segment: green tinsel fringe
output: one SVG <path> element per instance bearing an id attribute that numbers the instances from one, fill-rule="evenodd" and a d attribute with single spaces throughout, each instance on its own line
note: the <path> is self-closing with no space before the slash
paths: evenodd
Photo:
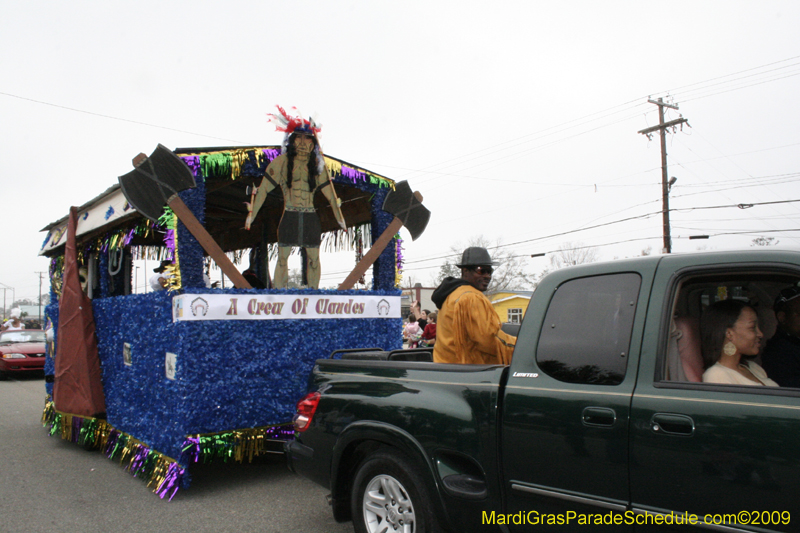
<path id="1" fill-rule="evenodd" d="M 232 166 L 233 158 L 231 152 L 218 152 L 216 153 L 204 155 L 200 157 L 201 163 L 202 173 L 205 178 L 212 177 L 226 178 L 231 177 L 233 171 Z"/>

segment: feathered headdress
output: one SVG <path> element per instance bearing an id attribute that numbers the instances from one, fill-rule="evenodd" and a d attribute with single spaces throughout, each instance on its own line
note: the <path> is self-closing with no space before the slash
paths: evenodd
<path id="1" fill-rule="evenodd" d="M 316 123 L 313 118 L 303 118 L 300 112 L 296 107 L 292 107 L 291 111 L 296 114 L 293 116 L 288 113 L 280 106 L 276 106 L 278 110 L 278 114 L 268 113 L 269 121 L 276 125 L 276 131 L 280 131 L 285 133 L 284 145 L 291 134 L 297 132 L 307 134 L 316 137 L 321 130 L 321 126 Z"/>
<path id="2" fill-rule="evenodd" d="M 289 109 L 294 113 L 294 117 L 288 113 L 280 106 L 276 105 L 278 114 L 268 113 L 269 121 L 276 125 L 276 131 L 280 131 L 285 133 L 284 139 L 282 145 L 282 153 L 286 153 L 288 146 L 290 136 L 294 133 L 301 133 L 313 136 L 316 140 L 315 152 L 317 153 L 317 160 L 320 171 L 324 168 L 324 159 L 322 155 L 318 134 L 321 132 L 322 126 L 315 121 L 312 116 L 307 119 L 303 117 L 299 110 L 295 106 Z"/>

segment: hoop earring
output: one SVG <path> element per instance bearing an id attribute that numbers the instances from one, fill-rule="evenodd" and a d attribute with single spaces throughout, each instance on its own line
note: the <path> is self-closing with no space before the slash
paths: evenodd
<path id="1" fill-rule="evenodd" d="M 736 351 L 736 347 L 735 346 L 731 341 L 728 341 L 724 344 L 723 349 L 723 353 L 728 356 L 732 356 L 735 355 Z"/>

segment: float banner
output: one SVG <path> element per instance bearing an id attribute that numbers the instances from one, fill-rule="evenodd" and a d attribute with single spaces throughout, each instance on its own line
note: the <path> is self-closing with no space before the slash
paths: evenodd
<path id="1" fill-rule="evenodd" d="M 386 318 L 396 319 L 401 317 L 401 296 L 341 295 L 244 295 L 220 294 L 184 294 L 175 296 L 172 303 L 173 321 L 246 320 L 315 319 Z"/>

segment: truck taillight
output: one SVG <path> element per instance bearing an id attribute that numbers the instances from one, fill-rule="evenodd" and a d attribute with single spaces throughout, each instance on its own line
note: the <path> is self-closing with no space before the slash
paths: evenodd
<path id="1" fill-rule="evenodd" d="M 296 431 L 301 432 L 305 431 L 309 427 L 319 402 L 321 395 L 319 392 L 312 392 L 303 397 L 297 404 L 296 407 L 297 412 L 293 419 L 293 424 Z"/>

